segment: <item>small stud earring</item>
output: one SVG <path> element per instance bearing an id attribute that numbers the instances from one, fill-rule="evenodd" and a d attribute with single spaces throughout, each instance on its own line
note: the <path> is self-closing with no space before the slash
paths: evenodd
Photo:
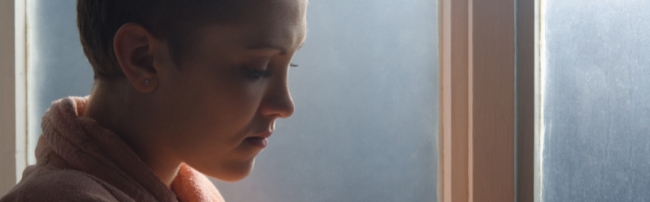
<path id="1" fill-rule="evenodd" d="M 144 80 L 144 85 L 147 86 L 150 84 L 150 81 L 147 79 Z"/>

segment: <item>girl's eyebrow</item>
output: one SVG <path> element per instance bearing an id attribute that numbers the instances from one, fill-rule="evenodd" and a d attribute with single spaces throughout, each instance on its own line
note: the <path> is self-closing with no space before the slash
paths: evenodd
<path id="1" fill-rule="evenodd" d="M 275 45 L 276 44 L 265 43 L 261 43 L 263 44 L 258 44 L 250 46 L 247 48 L 248 50 L 265 49 L 274 49 L 280 51 L 280 55 L 284 55 L 287 53 L 287 49 L 281 46 Z M 300 50 L 303 46 L 304 45 L 304 41 L 303 41 L 296 50 Z"/>
<path id="2" fill-rule="evenodd" d="M 279 46 L 275 46 L 270 44 L 261 44 L 259 45 L 251 46 L 246 49 L 251 50 L 268 49 L 274 49 L 278 51 L 280 51 L 280 55 L 285 55 L 287 52 L 288 51 L 284 48 Z"/>

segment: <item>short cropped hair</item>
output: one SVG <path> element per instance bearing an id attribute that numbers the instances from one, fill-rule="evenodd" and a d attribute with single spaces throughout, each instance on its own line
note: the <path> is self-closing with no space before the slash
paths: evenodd
<path id="1" fill-rule="evenodd" d="M 132 22 L 142 26 L 158 38 L 165 40 L 170 44 L 170 54 L 174 62 L 178 64 L 182 59 L 183 55 L 193 44 L 192 33 L 201 26 L 210 23 L 229 22 L 235 19 L 239 9 L 238 0 L 77 0 L 77 24 L 83 49 L 93 69 L 96 79 L 114 80 L 125 77 L 117 60 L 113 46 L 114 36 L 122 25 Z"/>

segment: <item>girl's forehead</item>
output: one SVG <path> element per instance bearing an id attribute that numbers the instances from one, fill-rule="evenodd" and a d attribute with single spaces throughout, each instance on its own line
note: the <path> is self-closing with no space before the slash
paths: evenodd
<path id="1" fill-rule="evenodd" d="M 300 18 L 304 17 L 306 12 L 307 6 L 307 0 L 243 0 L 240 7 L 240 19 L 245 21 L 256 20 L 256 21 L 263 20 L 282 19 L 287 20 L 291 20 Z"/>
<path id="2" fill-rule="evenodd" d="M 242 11 L 237 18 L 237 20 L 222 24 L 223 23 L 210 24 L 202 26 L 196 36 L 200 42 L 197 45 L 212 49 L 220 49 L 216 47 L 228 48 L 231 52 L 236 50 L 267 49 L 276 49 L 283 53 L 288 53 L 297 50 L 302 44 L 306 37 L 306 14 L 305 16 L 306 5 L 305 0 L 243 0 L 242 4 L 247 4 L 248 8 L 239 7 Z M 245 2 L 258 2 L 253 4 Z"/>
<path id="3" fill-rule="evenodd" d="M 239 25 L 229 26 L 221 26 L 217 25 L 204 27 L 202 34 L 202 43 L 214 47 L 218 46 L 234 48 L 243 50 L 266 49 L 274 49 L 280 51 L 282 54 L 295 51 L 304 43 L 306 36 L 306 27 L 304 23 L 302 24 L 290 25 L 286 24 L 281 26 L 270 26 L 248 25 L 243 26 Z"/>
<path id="4" fill-rule="evenodd" d="M 303 43 L 306 36 L 306 0 L 247 0 L 249 1 L 258 2 L 242 13 L 238 21 L 233 27 L 242 40 L 249 43 L 250 46 L 258 46 L 258 44 L 264 44 L 273 47 L 283 47 L 287 49 L 291 49 L 295 46 L 299 46 Z"/>

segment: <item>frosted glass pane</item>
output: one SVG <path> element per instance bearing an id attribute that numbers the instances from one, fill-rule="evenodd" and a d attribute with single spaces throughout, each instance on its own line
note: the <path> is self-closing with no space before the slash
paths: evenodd
<path id="1" fill-rule="evenodd" d="M 306 43 L 293 60 L 299 67 L 290 69 L 290 87 L 297 109 L 290 119 L 279 121 L 266 149 L 258 156 L 253 174 L 237 183 L 214 182 L 228 201 L 248 201 L 281 202 L 306 201 L 310 202 L 329 201 L 363 202 L 436 201 L 437 195 L 438 68 L 437 29 L 437 0 L 392 1 L 388 0 L 337 0 L 317 1 L 311 0 L 308 13 L 308 35 Z M 30 90 L 30 103 L 40 103 L 30 119 L 31 136 L 36 138 L 40 132 L 40 117 L 51 101 L 67 95 L 87 95 L 90 89 L 92 72 L 81 50 L 75 25 L 74 0 L 29 0 L 33 3 L 30 22 L 37 21 L 32 27 L 38 27 L 30 38 L 33 43 L 30 54 L 40 62 L 30 65 L 39 74 L 31 73 L 29 82 L 37 82 Z"/>
<path id="2" fill-rule="evenodd" d="M 28 23 L 28 66 L 27 70 L 28 78 L 28 132 L 28 158 L 30 164 L 36 163 L 34 151 L 38 138 L 42 132 L 40 125 L 41 118 L 54 100 L 69 96 L 84 96 L 90 93 L 93 80 L 92 70 L 82 50 L 76 24 L 76 0 L 27 0 Z"/>
<path id="3" fill-rule="evenodd" d="M 544 0 L 543 5 L 543 55 L 543 108 L 542 197 L 545 202 L 586 201 L 650 201 L 650 160 L 650 96 L 650 56 L 650 1 L 640 0 L 612 1 L 600 0 Z"/>

